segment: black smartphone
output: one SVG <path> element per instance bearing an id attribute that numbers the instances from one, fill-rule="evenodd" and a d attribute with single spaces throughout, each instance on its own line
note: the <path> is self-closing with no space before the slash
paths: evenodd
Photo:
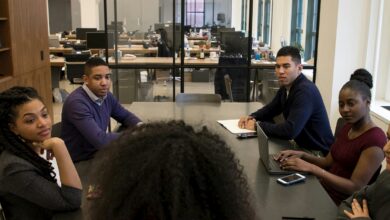
<path id="1" fill-rule="evenodd" d="M 257 137 L 257 133 L 253 132 L 255 133 L 246 133 L 238 134 L 237 137 L 239 139 L 244 139 Z"/>

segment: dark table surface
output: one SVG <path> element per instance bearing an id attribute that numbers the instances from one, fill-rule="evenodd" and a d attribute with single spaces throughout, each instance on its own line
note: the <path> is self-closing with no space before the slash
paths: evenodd
<path id="1" fill-rule="evenodd" d="M 236 119 L 242 116 L 247 115 L 261 107 L 261 103 L 232 103 L 224 102 L 220 104 L 190 103 L 183 104 L 168 102 L 136 102 L 130 105 L 125 105 L 129 110 L 137 115 L 145 122 L 160 120 L 179 119 L 183 120 L 187 123 L 195 126 L 201 126 L 205 125 L 213 132 L 220 135 L 231 147 L 243 166 L 248 179 L 248 182 L 255 199 L 255 208 L 260 218 L 265 220 L 282 219 L 283 216 L 296 217 L 309 217 L 318 220 L 335 219 L 337 208 L 315 176 L 308 175 L 305 182 L 289 186 L 283 186 L 275 181 L 281 176 L 270 176 L 259 159 L 259 155 L 257 138 L 238 140 L 236 136 L 228 131 L 216 122 L 216 120 L 231 119 Z M 83 197 L 83 204 L 81 209 L 74 212 L 58 214 L 54 219 L 87 219 L 88 213 L 87 204 L 89 203 Z M 88 179 L 89 170 L 93 161 L 88 161 L 76 165 L 83 183 L 84 191 L 84 196 L 89 184 Z M 280 150 L 272 147 L 269 153 L 275 153 Z"/>

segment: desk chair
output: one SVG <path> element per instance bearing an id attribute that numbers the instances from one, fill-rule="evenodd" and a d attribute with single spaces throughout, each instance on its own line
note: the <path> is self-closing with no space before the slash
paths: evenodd
<path id="1" fill-rule="evenodd" d="M 231 90 L 232 81 L 229 75 L 227 74 L 224 75 L 224 76 L 226 91 L 227 95 L 228 94 L 230 102 L 233 102 L 233 97 L 232 88 Z"/>
<path id="2" fill-rule="evenodd" d="M 214 85 L 215 93 L 221 95 L 222 99 L 227 100 L 225 99 L 230 99 L 229 95 L 226 90 L 225 79 L 225 75 L 229 75 L 231 81 L 232 99 L 237 102 L 246 102 L 247 98 L 249 95 L 247 92 L 247 80 L 249 76 L 247 74 L 247 69 L 242 67 L 236 67 L 238 68 L 232 67 L 234 68 L 218 68 L 215 74 Z M 246 59 L 241 57 L 231 56 L 223 56 L 219 58 L 219 65 L 228 65 L 232 66 L 233 65 L 242 66 L 246 64 Z"/>
<path id="3" fill-rule="evenodd" d="M 83 84 L 83 80 L 82 77 L 84 74 L 84 66 L 85 62 L 89 59 L 90 55 L 88 54 L 70 54 L 65 56 L 65 61 L 66 73 L 67 77 L 71 84 Z"/>
<path id="4" fill-rule="evenodd" d="M 218 94 L 207 94 L 189 93 L 180 93 L 176 95 L 176 102 L 181 103 L 191 103 L 189 102 L 198 103 L 202 102 L 211 103 L 221 103 L 221 96 Z"/>
<path id="5" fill-rule="evenodd" d="M 75 51 L 83 51 L 87 50 L 87 48 L 86 44 L 73 44 L 72 47 Z"/>
<path id="6" fill-rule="evenodd" d="M 66 73 L 67 77 L 71 84 L 83 84 L 83 80 L 82 78 L 84 74 L 84 62 L 66 62 L 65 65 L 66 69 Z"/>

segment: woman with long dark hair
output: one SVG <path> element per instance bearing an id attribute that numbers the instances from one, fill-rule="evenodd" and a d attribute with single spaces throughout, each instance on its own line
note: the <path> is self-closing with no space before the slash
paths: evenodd
<path id="1" fill-rule="evenodd" d="M 50 219 L 55 212 L 77 209 L 81 203 L 81 183 L 79 177 L 63 141 L 59 138 L 51 137 L 51 127 L 52 123 L 47 109 L 42 100 L 34 89 L 30 87 L 13 87 L 0 93 L 0 201 L 3 208 L 6 219 Z M 57 161 L 62 186 L 57 185 L 56 178 L 53 168 L 50 162 L 41 157 L 40 153 L 46 149 L 52 152 Z"/>

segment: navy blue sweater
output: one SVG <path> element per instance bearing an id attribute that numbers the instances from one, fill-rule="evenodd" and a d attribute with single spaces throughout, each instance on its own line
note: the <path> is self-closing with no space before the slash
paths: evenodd
<path id="1" fill-rule="evenodd" d="M 108 93 L 106 98 L 100 106 L 91 100 L 91 99 L 81 86 L 79 87 L 68 96 L 63 106 L 62 113 L 62 123 L 61 136 L 65 143 L 74 162 L 90 159 L 95 152 L 115 139 L 119 137 L 119 133 L 106 133 L 111 117 L 125 126 L 129 127 L 134 126 L 141 121 L 139 118 L 121 106 L 120 104 L 111 93 Z"/>
<path id="2" fill-rule="evenodd" d="M 315 84 L 310 81 L 302 74 L 300 74 L 293 83 L 290 89 L 287 100 L 286 97 L 287 91 L 285 87 L 281 87 L 272 101 L 261 109 L 251 114 L 260 124 L 265 133 L 270 136 L 289 140 L 294 139 L 298 146 L 311 150 L 318 150 L 326 154 L 329 150 L 331 144 L 333 143 L 334 139 L 330 126 L 326 110 L 321 96 Z M 283 114 L 285 121 L 278 124 L 272 123 L 273 118 L 282 113 Z"/>

